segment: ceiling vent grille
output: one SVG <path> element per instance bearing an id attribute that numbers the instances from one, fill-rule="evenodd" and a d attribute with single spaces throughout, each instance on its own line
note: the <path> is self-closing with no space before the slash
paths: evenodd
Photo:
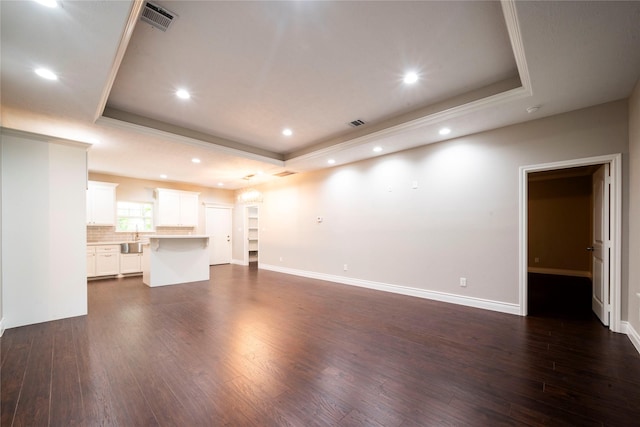
<path id="1" fill-rule="evenodd" d="M 295 174 L 297 172 L 286 171 L 282 171 L 284 172 L 281 172 L 273 175 L 279 177 L 283 177 Z"/>
<path id="2" fill-rule="evenodd" d="M 364 121 L 360 119 L 357 119 L 348 123 L 352 127 L 357 127 L 365 124 L 365 122 Z"/>
<path id="3" fill-rule="evenodd" d="M 176 16 L 176 14 L 165 9 L 150 2 L 146 2 L 141 15 L 141 20 L 163 31 L 167 30 L 173 21 Z"/>

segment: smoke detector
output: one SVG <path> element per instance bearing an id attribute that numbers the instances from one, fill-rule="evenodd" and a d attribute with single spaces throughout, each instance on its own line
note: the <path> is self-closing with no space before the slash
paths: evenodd
<path id="1" fill-rule="evenodd" d="M 163 31 L 163 32 L 167 30 L 173 21 L 177 16 L 176 14 L 150 2 L 146 2 L 142 12 L 140 19 L 145 22 Z"/>

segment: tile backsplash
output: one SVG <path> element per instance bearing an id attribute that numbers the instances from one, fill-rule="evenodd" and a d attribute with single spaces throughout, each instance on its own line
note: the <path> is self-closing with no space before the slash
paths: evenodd
<path id="1" fill-rule="evenodd" d="M 129 232 L 116 232 L 114 226 L 87 226 L 87 242 L 123 242 L 132 241 L 135 233 Z M 196 230 L 195 227 L 157 227 L 155 232 L 140 232 L 139 235 L 140 239 L 144 239 L 146 237 L 156 235 L 178 235 L 195 234 Z"/>

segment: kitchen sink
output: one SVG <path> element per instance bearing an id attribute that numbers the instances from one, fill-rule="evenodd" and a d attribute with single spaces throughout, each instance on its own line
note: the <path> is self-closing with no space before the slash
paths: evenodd
<path id="1" fill-rule="evenodd" d="M 142 249 L 143 247 L 142 242 L 132 242 L 128 243 L 121 243 L 121 248 L 120 252 L 124 254 L 127 254 L 142 253 Z"/>

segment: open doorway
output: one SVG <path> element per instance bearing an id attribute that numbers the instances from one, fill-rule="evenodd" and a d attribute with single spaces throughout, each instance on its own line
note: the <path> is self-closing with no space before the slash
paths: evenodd
<path id="1" fill-rule="evenodd" d="M 589 319 L 593 317 L 591 300 L 593 292 L 593 264 L 590 250 L 593 232 L 594 217 L 593 212 L 593 174 L 604 165 L 591 165 L 564 169 L 534 172 L 528 174 L 528 250 L 527 265 L 528 315 L 550 317 Z"/>
<path id="2" fill-rule="evenodd" d="M 577 309 L 585 313 L 586 290 L 590 289 L 590 303 L 592 311 L 596 312 L 601 321 L 613 331 L 620 332 L 620 327 L 621 225 L 621 154 L 607 156 L 520 167 L 520 315 L 528 315 L 530 308 L 536 311 L 537 298 L 541 298 L 541 286 L 551 288 L 551 306 L 545 309 Z M 530 177 L 532 182 L 555 181 L 556 186 L 580 187 L 582 202 L 577 204 L 585 207 L 585 200 L 589 200 L 589 208 L 580 219 L 574 221 L 583 223 L 583 227 L 571 227 L 580 230 L 580 237 L 572 241 L 552 242 L 554 232 L 550 233 L 545 248 L 541 247 L 537 236 L 530 235 L 529 227 L 530 201 Z M 603 218 L 594 218 L 595 206 L 599 203 L 607 208 L 602 210 Z M 575 214 L 565 206 L 565 226 Z M 600 232 L 600 241 L 594 245 L 594 236 Z M 599 222 L 603 225 L 599 231 L 592 225 Z M 562 180 L 574 178 L 572 185 Z M 584 231 L 584 222 L 589 225 L 588 232 Z M 555 231 L 560 236 L 568 230 Z M 545 184 L 538 186 L 549 188 L 554 186 Z M 590 179 L 591 191 L 586 190 Z M 540 188 L 532 188 L 535 193 Z M 563 226 L 554 223 L 553 227 Z M 599 173 L 600 178 L 593 178 Z"/>

